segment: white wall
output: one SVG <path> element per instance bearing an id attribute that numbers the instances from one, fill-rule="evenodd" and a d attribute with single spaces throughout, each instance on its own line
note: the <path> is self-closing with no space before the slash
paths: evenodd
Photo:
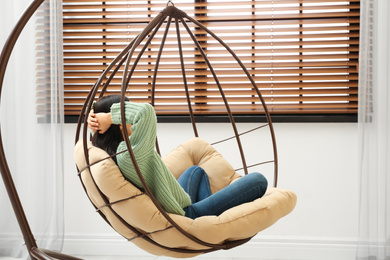
<path id="1" fill-rule="evenodd" d="M 277 138 L 279 158 L 279 178 L 278 187 L 291 189 L 298 195 L 298 202 L 294 211 L 241 247 L 197 257 L 201 259 L 217 258 L 252 259 L 302 259 L 351 260 L 355 258 L 355 243 L 357 236 L 358 212 L 358 182 L 357 123 L 278 123 L 274 125 Z M 73 151 L 75 124 L 66 124 L 65 149 L 65 237 L 64 252 L 79 255 L 148 255 L 115 233 L 94 210 L 83 190 L 77 176 L 73 160 Z M 187 124 L 158 124 L 159 140 L 165 152 L 189 138 L 190 130 Z M 227 130 L 231 127 L 220 124 L 202 124 L 200 136 L 206 139 L 224 135 L 223 130 L 216 130 L 215 125 Z M 256 153 L 261 149 L 255 148 L 250 153 Z"/>

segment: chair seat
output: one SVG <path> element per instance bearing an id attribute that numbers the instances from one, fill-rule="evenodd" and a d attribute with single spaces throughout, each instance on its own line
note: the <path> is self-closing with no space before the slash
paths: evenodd
<path id="1" fill-rule="evenodd" d="M 143 232 L 151 233 L 147 235 L 156 242 L 169 248 L 204 249 L 209 248 L 188 238 L 175 228 L 169 228 L 171 225 L 160 212 L 147 195 L 124 178 L 116 164 L 112 159 L 103 159 L 109 157 L 106 152 L 94 146 L 89 142 L 87 146 L 89 151 L 90 171 L 86 166 L 83 148 L 83 142 L 79 141 L 75 147 L 74 155 L 76 163 L 81 172 L 81 179 L 91 201 L 104 215 L 111 226 L 124 237 L 151 254 L 175 257 L 192 257 L 201 253 L 182 253 L 163 248 L 147 241 L 130 230 L 116 215 L 120 216 L 125 222 Z M 214 244 L 220 244 L 226 241 L 238 240 L 251 237 L 275 223 L 279 219 L 288 214 L 294 209 L 297 199 L 295 193 L 289 190 L 277 188 L 269 188 L 264 196 L 252 202 L 243 204 L 228 210 L 218 216 L 205 216 L 193 220 L 184 216 L 173 214 L 168 214 L 180 227 L 190 234 L 203 241 Z M 218 191 L 240 177 L 226 160 L 211 145 L 199 138 L 193 138 L 175 149 L 163 158 L 167 166 L 177 179 L 184 170 L 193 165 L 200 165 L 209 176 L 212 192 Z M 107 206 L 99 191 L 103 193 L 107 200 L 112 205 Z"/>

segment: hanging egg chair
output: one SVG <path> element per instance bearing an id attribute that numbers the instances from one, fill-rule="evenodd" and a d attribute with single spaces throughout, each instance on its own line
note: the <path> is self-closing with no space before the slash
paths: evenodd
<path id="1" fill-rule="evenodd" d="M 296 203 L 296 195 L 291 191 L 277 188 L 277 157 L 274 130 L 266 105 L 256 84 L 249 72 L 235 54 L 223 41 L 201 24 L 169 3 L 166 8 L 118 55 L 102 74 L 88 95 L 80 115 L 76 135 L 75 158 L 80 178 L 88 196 L 98 212 L 114 229 L 124 237 L 146 251 L 156 255 L 165 255 L 175 257 L 189 257 L 222 249 L 229 249 L 246 243 L 259 232 L 270 226 L 293 210 Z M 125 95 L 132 96 L 132 86 L 137 85 L 139 66 L 147 66 L 147 73 L 140 68 L 141 74 L 146 74 L 149 79 L 146 96 L 147 101 L 154 106 L 157 113 L 164 114 L 166 105 L 159 96 L 172 84 L 177 89 L 182 89 L 186 100 L 185 105 L 175 107 L 179 114 L 189 116 L 193 131 L 194 138 L 182 144 L 163 157 L 164 163 L 177 178 L 185 168 L 194 163 L 204 168 L 209 176 L 213 192 L 221 189 L 240 177 L 239 171 L 248 174 L 248 168 L 264 165 L 273 165 L 274 187 L 268 189 L 266 194 L 260 199 L 230 209 L 218 216 L 205 216 L 193 220 L 183 216 L 165 213 L 146 185 L 139 168 L 137 173 L 143 185 L 142 191 L 124 179 L 118 167 L 106 152 L 92 145 L 88 139 L 89 133 L 84 115 L 90 111 L 94 98 L 118 91 L 116 79 L 122 70 L 119 91 L 122 98 L 121 104 L 123 108 Z M 224 65 L 213 65 L 197 36 L 191 32 L 190 23 L 216 41 L 236 64 L 235 69 L 245 74 L 253 92 L 253 101 L 249 107 L 232 102 L 224 88 L 231 87 L 232 80 L 227 83 L 221 80 L 217 73 L 223 72 Z M 202 84 L 213 93 L 217 93 L 213 110 L 216 115 L 228 118 L 234 135 L 212 143 L 214 145 L 233 140 L 237 143 L 232 149 L 239 151 L 242 166 L 234 169 L 216 149 L 200 137 L 197 125 L 198 115 L 202 115 L 210 106 L 204 106 Z M 31 231 L 10 172 L 3 147 L 2 139 L 0 137 L 0 171 L 31 258 L 36 259 L 78 259 L 78 258 L 37 247 L 34 236 Z M 271 142 L 272 158 L 248 165 L 242 142 L 245 135 L 268 128 Z M 8 61 L 19 35 L 30 18 L 44 0 L 35 0 L 26 10 L 8 39 L 0 57 L 0 95 Z M 236 115 L 245 113 L 248 109 L 263 114 L 268 122 L 250 130 L 240 131 L 235 122 Z M 175 68 L 170 59 L 164 60 L 164 44 L 172 26 L 176 32 L 177 46 L 174 57 L 179 59 L 179 67 Z M 186 61 L 187 50 L 182 49 L 183 30 L 188 35 L 186 40 L 190 39 L 201 65 L 189 65 Z M 181 77 L 167 83 L 164 77 L 160 78 L 158 72 L 163 71 L 180 71 Z M 148 61 L 144 60 L 143 55 L 154 48 L 156 34 L 160 41 L 155 55 L 148 55 Z M 128 139 L 126 144 L 134 166 L 138 167 Z M 200 145 L 207 150 L 209 156 L 203 157 L 198 155 L 205 154 L 193 148 Z M 165 26 L 162 36 L 158 31 Z M 195 94 L 192 85 L 197 85 Z M 156 140 L 156 149 L 160 150 Z M 122 108 L 122 122 L 124 117 Z"/>
<path id="2" fill-rule="evenodd" d="M 75 150 L 74 155 L 80 179 L 88 196 L 98 212 L 119 234 L 151 254 L 185 258 L 222 249 L 229 249 L 247 242 L 259 232 L 274 224 L 277 220 L 290 213 L 296 205 L 296 195 L 288 190 L 277 188 L 278 173 L 275 137 L 271 119 L 264 100 L 251 74 L 233 51 L 217 35 L 168 1 L 167 7 L 156 16 L 137 37 L 132 40 L 107 67 L 90 91 L 80 114 L 75 141 Z M 124 112 L 125 95 L 132 101 L 152 104 L 159 115 L 164 115 L 168 107 L 173 106 L 164 99 L 167 90 L 172 90 L 185 101 L 175 107 L 175 113 L 182 116 L 187 116 L 192 128 L 193 138 L 183 143 L 163 157 L 163 160 L 176 179 L 188 166 L 197 165 L 203 167 L 209 176 L 213 192 L 221 189 L 240 177 L 239 171 L 248 175 L 248 168 L 264 165 L 271 165 L 272 171 L 273 185 L 262 198 L 233 208 L 218 216 L 209 216 L 192 219 L 182 216 L 165 212 L 151 193 L 138 167 L 129 139 L 125 140 L 132 161 L 144 189 L 139 189 L 124 178 L 116 164 L 105 151 L 93 146 L 89 140 L 90 133 L 87 127 L 87 116 L 96 98 L 114 93 L 121 94 L 121 112 L 122 124 L 126 124 Z M 226 118 L 231 126 L 233 135 L 214 142 L 210 145 L 199 134 L 198 125 L 200 116 L 209 111 L 211 106 L 215 115 Z M 270 158 L 249 164 L 242 141 L 246 135 L 258 131 L 266 132 L 270 141 Z M 201 38 L 205 36 L 216 43 L 229 60 L 229 66 L 246 77 L 246 83 L 234 82 L 234 77 L 227 80 L 221 80 L 220 73 L 226 73 L 223 64 L 213 64 L 211 52 L 202 46 Z M 241 132 L 235 121 L 237 115 L 244 114 L 249 111 L 264 115 L 266 122 L 252 129 Z M 226 87 L 232 87 L 232 81 L 236 88 L 249 84 L 254 101 L 248 105 L 241 104 L 230 97 Z M 234 169 L 214 146 L 229 141 L 234 143 L 229 149 L 238 151 L 241 166 Z M 205 97 L 207 91 L 216 94 L 210 107 L 204 105 L 209 101 Z M 175 39 L 176 45 L 173 50 L 166 46 L 167 39 Z M 209 156 L 203 158 L 197 148 L 203 146 Z M 135 86 L 144 88 L 144 97 L 140 98 L 140 90 L 134 91 Z M 197 55 L 195 64 L 187 61 L 188 56 Z M 170 78 L 165 77 L 171 72 L 179 73 L 180 77 Z M 156 139 L 156 150 L 160 154 L 160 142 Z M 123 128 L 123 135 L 128 136 L 127 129 Z M 197 35 L 191 31 L 196 29 Z M 198 36 L 199 30 L 203 36 Z"/>

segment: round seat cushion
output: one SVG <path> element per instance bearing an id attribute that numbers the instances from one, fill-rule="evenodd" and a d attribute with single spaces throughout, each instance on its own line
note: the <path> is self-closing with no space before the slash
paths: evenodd
<path id="1" fill-rule="evenodd" d="M 170 248 L 201 250 L 210 248 L 190 239 L 175 228 L 169 223 L 146 194 L 124 178 L 114 161 L 109 158 L 106 152 L 88 142 L 87 147 L 89 155 L 90 168 L 87 168 L 82 141 L 78 141 L 75 147 L 74 156 L 78 168 L 81 172 L 81 179 L 84 187 L 91 201 L 113 228 L 124 237 L 151 254 L 175 257 L 192 257 L 202 253 L 194 251 L 190 253 L 179 252 L 170 250 Z M 297 199 L 295 193 L 289 190 L 274 188 L 269 188 L 264 196 L 252 202 L 243 204 L 228 210 L 218 216 L 205 216 L 193 220 L 184 216 L 173 214 L 168 214 L 182 229 L 197 238 L 208 243 L 219 244 L 229 241 L 249 238 L 273 224 L 282 217 L 288 214 L 294 209 Z M 212 191 L 216 192 L 242 176 L 235 172 L 231 165 L 210 145 L 205 141 L 199 138 L 193 138 L 175 149 L 163 158 L 167 166 L 176 178 L 189 167 L 193 165 L 198 165 L 203 168 L 209 176 Z M 129 225 L 142 232 L 162 246 L 157 245 L 137 236 L 128 226 Z"/>

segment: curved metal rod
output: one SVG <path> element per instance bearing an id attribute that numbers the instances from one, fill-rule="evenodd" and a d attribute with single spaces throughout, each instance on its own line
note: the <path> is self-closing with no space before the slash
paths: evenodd
<path id="1" fill-rule="evenodd" d="M 199 137 L 193 111 L 191 104 L 191 98 L 190 98 L 186 75 L 184 61 L 182 46 L 181 41 L 178 19 L 175 19 L 176 31 L 177 38 L 178 42 L 178 46 L 180 57 L 180 62 L 183 80 L 183 82 L 185 90 L 187 103 L 191 121 L 195 137 Z"/>
<path id="2" fill-rule="evenodd" d="M 210 252 L 221 249 L 225 249 L 242 243 L 245 243 L 249 240 L 247 239 L 227 243 L 223 245 L 214 245 L 208 244 L 207 246 L 211 247 L 210 249 L 198 250 L 185 249 L 177 248 L 170 248 L 162 245 L 158 243 L 151 239 L 143 233 L 139 231 L 130 225 L 125 221 L 109 206 L 108 207 L 115 216 L 129 229 L 140 237 L 157 246 L 163 248 L 167 250 L 184 253 L 203 253 Z M 124 55 L 118 55 L 118 57 L 114 61 L 105 71 L 91 91 L 91 95 L 89 95 L 89 100 L 86 100 L 85 104 L 81 113 L 81 118 L 85 111 L 87 106 L 89 111 L 92 105 L 93 99 L 102 80 L 111 68 L 113 63 L 116 63 L 119 58 Z M 135 48 L 134 46 L 138 46 L 141 41 L 138 39 L 145 38 L 148 33 L 156 26 L 155 22 L 161 19 L 161 13 L 157 17 L 153 19 L 147 27 L 139 34 L 137 38 L 133 40 L 131 44 L 129 44 L 130 49 L 130 53 L 133 53 Z M 84 142 L 84 151 L 88 166 L 89 162 L 88 150 L 86 146 L 86 142 Z M 169 220 L 170 218 L 156 201 L 153 202 L 158 205 L 156 205 L 165 217 Z M 180 231 L 186 233 L 186 232 L 171 219 L 171 224 L 174 223 L 173 225 Z M 84 123 L 84 128 L 83 139 L 86 140 L 86 122 L 87 118 L 85 118 Z M 103 200 L 107 203 L 107 200 L 104 194 L 97 188 Z M 123 86 L 122 89 L 122 98 L 121 102 L 124 103 Z M 92 174 L 90 173 L 95 186 L 98 187 L 94 179 Z M 131 160 L 135 160 L 134 156 L 130 148 L 130 155 L 133 156 Z M 128 62 L 131 57 L 130 54 L 127 58 Z M 138 165 L 133 163 L 137 169 Z M 198 238 L 193 237 L 194 241 Z M 204 241 L 197 240 L 201 243 Z M 148 189 L 147 184 L 145 188 Z M 187 233 L 188 236 L 192 236 L 191 235 Z M 81 122 L 79 119 L 79 125 Z M 75 140 L 78 140 L 77 136 Z M 138 174 L 140 173 L 138 168 Z M 103 219 L 106 219 L 105 215 Z M 120 53 L 123 54 L 125 51 Z M 126 128 L 122 128 L 125 129 L 126 132 Z"/>
<path id="3" fill-rule="evenodd" d="M 115 64 L 123 57 L 134 44 L 138 37 L 128 44 L 128 45 L 114 60 L 106 69 L 96 83 L 88 96 L 88 98 L 84 104 L 83 108 L 80 115 L 78 125 L 78 130 L 76 134 L 76 142 L 78 141 L 80 125 L 81 125 L 81 120 L 85 112 L 87 107 L 89 107 L 87 111 L 91 109 L 93 98 L 96 94 L 99 87 L 103 79 Z M 150 243 L 159 245 L 153 241 L 149 238 L 143 235 L 146 234 L 139 231 L 130 225 L 125 221 L 110 207 L 109 208 L 111 211 L 121 222 L 123 224 L 133 232 L 139 236 L 142 237 Z M 98 191 L 101 197 L 107 205 L 108 201 L 104 194 L 101 192 L 96 183 L 90 171 L 90 175 L 92 179 L 94 184 Z M 84 154 L 87 165 L 90 165 L 88 151 L 87 146 L 87 142 L 84 142 L 83 146 L 84 150 Z M 84 118 L 83 140 L 87 140 L 86 135 L 87 130 L 87 126 L 86 121 L 87 121 L 87 117 Z M 98 211 L 103 218 L 110 224 L 105 216 L 102 212 Z M 85 191 L 86 191 L 86 187 L 82 181 L 81 182 Z M 79 176 L 81 180 L 81 175 L 79 175 Z M 169 249 L 170 248 L 164 248 Z"/>
<path id="4" fill-rule="evenodd" d="M 159 28 L 163 22 L 166 16 L 162 15 L 158 19 L 158 23 L 157 28 L 153 27 L 149 27 L 148 30 L 144 30 L 135 44 L 130 50 L 130 54 L 127 59 L 123 73 L 123 76 L 121 88 L 121 121 L 123 126 L 126 125 L 125 109 L 125 95 L 128 85 L 137 65 L 143 54 L 146 49 L 157 32 Z M 147 195 L 152 198 L 153 196 L 142 175 L 140 172 L 139 168 L 132 150 L 130 142 L 128 138 L 124 138 L 127 146 L 127 149 L 129 153 L 134 167 L 140 180 Z M 130 70 L 127 74 L 130 65 L 130 61 L 135 50 L 139 45 L 154 28 L 155 28 L 151 35 L 148 39 L 139 53 Z M 124 136 L 129 136 L 126 127 L 123 127 L 122 130 Z M 160 205 L 157 206 L 161 207 Z"/>
<path id="5" fill-rule="evenodd" d="M 52 251 L 44 249 L 38 249 L 36 242 L 31 230 L 18 195 L 6 158 L 3 146 L 2 138 L 0 132 L 0 170 L 11 204 L 13 208 L 20 228 L 22 232 L 26 247 L 32 259 L 53 259 L 49 256 L 53 256 L 57 259 L 80 259 L 71 256 L 59 253 L 53 253 Z M 25 26 L 32 16 L 45 0 L 35 0 L 30 4 L 17 23 L 7 40 L 3 48 L 0 58 L 0 98 L 1 98 L 3 83 L 6 70 L 13 48 Z"/>
<path id="6" fill-rule="evenodd" d="M 276 142 L 275 134 L 271 118 L 266 104 L 264 98 L 263 98 L 257 85 L 250 73 L 249 73 L 247 69 L 238 57 L 229 46 L 225 43 L 216 35 L 206 27 L 202 24 L 193 18 L 187 15 L 186 14 L 186 18 L 197 25 L 208 33 L 222 45 L 235 59 L 247 76 L 247 77 L 251 82 L 262 104 L 269 126 L 272 141 L 273 145 L 274 157 L 275 164 L 274 165 L 274 187 L 277 187 L 278 175 L 278 158 Z"/>
<path id="7" fill-rule="evenodd" d="M 30 248 L 32 249 L 28 251 L 30 251 L 30 255 L 36 259 L 41 260 L 48 260 L 53 259 L 48 255 L 46 254 L 41 250 L 35 247 L 32 247 L 34 248 Z"/>
<path id="8" fill-rule="evenodd" d="M 215 250 L 214 248 L 210 249 L 202 250 L 195 250 L 176 248 L 172 248 L 164 246 L 156 242 L 148 237 L 146 233 L 140 231 L 129 224 L 113 210 L 110 204 L 108 207 L 110 210 L 121 222 L 124 225 L 133 232 L 150 243 L 167 250 L 183 253 L 189 253 L 210 252 Z M 126 52 L 123 51 L 114 61 L 106 70 L 106 74 L 103 74 L 95 85 L 91 92 L 94 94 L 89 95 L 89 100 L 86 100 L 85 104 L 88 104 L 88 108 L 90 111 L 93 102 L 93 98 L 96 94 L 99 85 L 100 85 L 101 81 L 105 76 L 113 65 L 112 64 L 116 63 L 119 58 Z M 149 25 L 143 32 L 138 35 L 141 36 L 133 40 L 133 44 L 129 44 L 131 52 L 137 45 L 135 44 L 139 39 L 140 37 L 144 38 L 143 33 L 150 33 L 149 29 L 155 28 L 155 24 L 153 22 L 160 20 L 160 16 L 157 16 Z M 105 204 L 109 204 L 109 203 L 105 195 L 101 192 L 96 183 L 90 171 L 89 172 L 93 182 Z M 89 166 L 89 161 L 88 150 L 86 146 L 86 142 L 84 142 L 84 151 L 86 158 L 87 163 Z M 84 135 L 83 137 L 86 141 L 86 136 L 85 132 L 86 126 L 86 122 L 87 118 L 85 118 L 84 125 Z M 80 117 L 84 114 L 86 105 L 83 110 Z M 103 213 L 100 213 L 106 221 L 107 220 Z M 84 185 L 83 183 L 84 189 L 86 189 Z"/>
<path id="9" fill-rule="evenodd" d="M 225 105 L 226 110 L 228 113 L 236 139 L 240 153 L 242 162 L 243 164 L 245 174 L 249 174 L 248 173 L 245 156 L 244 153 L 239 135 L 233 116 L 222 87 L 214 70 L 207 56 L 203 50 L 183 18 L 181 18 L 181 21 L 185 28 L 200 52 L 203 58 L 211 72 L 218 87 L 220 93 Z"/>
<path id="10" fill-rule="evenodd" d="M 107 206 L 110 210 L 116 217 L 119 221 L 139 237 L 145 240 L 154 245 L 167 250 L 182 253 L 204 253 L 219 250 L 214 248 L 202 250 L 193 250 L 189 249 L 173 248 L 167 247 L 156 242 L 148 237 L 146 233 L 140 231 L 129 224 L 120 216 L 113 210 L 111 206 Z M 88 100 L 87 99 L 84 106 L 79 120 L 79 124 L 81 124 L 80 120 L 82 116 L 85 112 L 87 106 L 89 111 L 92 105 L 93 99 L 102 80 L 111 68 L 112 66 L 111 64 L 106 70 L 96 84 L 92 90 Z M 101 192 L 96 183 L 90 171 L 90 175 L 93 181 L 93 182 L 105 204 L 109 204 L 107 199 L 105 195 Z M 86 142 L 84 142 L 84 151 L 87 163 L 89 166 L 89 161 L 88 150 L 86 147 Z M 87 118 L 85 118 L 84 125 L 84 130 L 83 137 L 86 141 L 86 122 Z M 108 221 L 104 214 L 100 211 L 98 211 L 105 220 L 111 225 Z M 119 58 L 123 55 L 118 55 L 117 60 L 116 58 L 112 64 L 116 63 Z M 86 190 L 85 186 L 82 181 L 83 188 Z M 135 44 L 129 44 L 132 48 Z M 137 41 L 134 39 L 133 43 Z M 124 54 L 124 52 L 120 53 Z"/>
<path id="11" fill-rule="evenodd" d="M 94 98 L 103 80 L 107 75 L 113 66 L 121 59 L 126 55 L 128 51 L 134 43 L 136 38 L 133 41 L 129 43 L 126 47 L 107 67 L 103 72 L 99 78 L 95 83 L 93 87 L 86 98 L 86 102 L 84 102 L 84 104 L 80 112 L 80 115 L 78 121 L 75 138 L 75 143 L 77 143 L 80 137 L 80 130 L 82 122 L 84 122 L 84 125 L 82 134 L 82 138 L 86 141 L 87 131 L 87 118 L 85 115 L 86 111 L 90 111 L 93 103 Z M 87 147 L 86 145 L 85 145 L 84 146 L 85 151 Z"/>
<path id="12" fill-rule="evenodd" d="M 124 106 L 124 97 L 130 81 L 137 66 L 142 56 L 145 51 L 161 26 L 164 21 L 165 17 L 163 16 L 159 22 L 157 26 L 148 39 L 139 53 L 132 66 L 130 72 L 126 75 L 130 65 L 130 61 L 132 57 L 135 50 L 146 36 L 152 31 L 154 27 L 150 27 L 150 30 L 145 31 L 140 35 L 140 39 L 138 39 L 132 49 L 130 49 L 130 53 L 127 58 L 125 66 L 123 73 L 123 77 L 122 81 L 121 90 L 123 104 Z M 122 109 L 122 113 L 123 115 L 122 120 L 122 124 L 125 123 L 124 110 L 125 109 Z M 124 128 L 123 134 L 125 134 L 125 136 L 128 136 L 127 130 Z"/>
<path id="13" fill-rule="evenodd" d="M 125 94 L 129 84 L 131 78 L 142 56 L 146 49 L 150 44 L 150 43 L 154 37 L 164 21 L 165 17 L 163 16 L 157 25 L 155 29 L 150 36 L 139 53 L 133 64 L 129 73 L 126 77 L 126 74 L 130 65 L 130 61 L 132 57 L 135 50 L 139 45 L 153 29 L 154 28 L 150 28 L 150 30 L 144 31 L 144 33 L 140 35 L 141 37 L 136 42 L 134 46 L 130 51 L 130 54 L 127 59 L 123 74 L 123 78 L 121 87 L 121 91 L 124 91 L 124 95 Z M 125 131 L 124 134 L 126 134 Z"/>
<path id="14" fill-rule="evenodd" d="M 53 258 L 53 259 L 57 259 L 74 260 L 82 260 L 81 258 L 75 257 L 68 255 L 63 254 L 58 252 L 45 249 L 40 248 L 33 251 L 36 251 L 34 252 L 40 251 L 44 253 L 44 254 Z"/>
<path id="15" fill-rule="evenodd" d="M 0 132 L 0 170 L 2 177 L 5 186 L 12 206 L 15 214 L 25 242 L 25 244 L 29 253 L 32 258 L 36 258 L 33 252 L 37 245 L 31 230 L 16 188 L 7 162 L 2 140 L 1 131 Z M 18 39 L 25 26 L 32 16 L 45 0 L 35 0 L 29 5 L 17 23 L 4 45 L 0 58 L 0 98 L 1 100 L 2 89 L 6 70 L 11 54 Z"/>
<path id="16" fill-rule="evenodd" d="M 145 181 L 140 170 L 133 152 L 129 139 L 125 138 L 126 145 L 135 170 L 141 182 L 146 194 L 149 196 L 154 204 L 160 212 L 167 220 L 171 224 L 181 233 L 191 240 L 200 244 L 211 248 L 215 250 L 222 249 L 226 249 L 227 244 L 214 244 L 205 242 L 201 240 L 187 232 L 171 218 L 168 214 L 157 201 Z M 121 99 L 121 117 L 122 125 L 126 125 L 126 121 L 124 108 L 125 104 L 125 92 L 127 88 L 127 85 L 131 78 L 132 72 L 130 72 L 129 75 L 122 80 Z M 178 9 L 172 6 L 168 6 L 159 14 L 164 14 L 164 16 L 159 18 L 164 20 L 167 15 L 172 15 L 174 14 L 179 15 L 185 13 L 178 11 L 177 13 Z M 135 48 L 141 43 L 140 39 L 144 39 L 148 35 L 152 29 L 148 30 L 145 30 L 137 40 L 130 52 L 134 52 Z M 125 75 L 130 63 L 131 56 L 130 54 L 126 63 L 124 74 Z M 133 72 L 140 57 L 139 55 L 137 59 L 134 63 L 134 65 L 132 68 Z M 123 134 L 128 137 L 127 129 L 123 126 Z M 144 48 L 146 48 L 148 44 L 145 44 Z"/>
<path id="17" fill-rule="evenodd" d="M 274 161 L 272 160 L 268 161 L 265 161 L 258 163 L 246 166 L 248 167 L 246 168 L 249 168 L 261 165 L 270 163 L 274 163 Z M 239 171 L 244 169 L 242 168 L 237 168 L 239 169 L 235 169 L 235 171 Z"/>
<path id="18" fill-rule="evenodd" d="M 142 30 L 120 53 L 117 56 L 107 67 L 96 82 L 87 97 L 80 114 L 77 126 L 76 134 L 75 139 L 75 144 L 79 140 L 80 134 L 80 130 L 81 124 L 84 118 L 84 123 L 83 134 L 82 136 L 83 140 L 86 140 L 87 127 L 86 125 L 87 121 L 87 117 L 84 117 L 85 113 L 85 112 L 90 110 L 92 106 L 93 102 L 93 98 L 90 97 L 95 97 L 100 85 L 111 69 L 121 59 L 126 55 L 133 46 L 143 32 Z M 155 23 L 159 18 L 162 14 L 161 13 L 155 17 L 148 25 L 144 30 L 148 30 L 151 27 L 155 27 Z M 88 150 L 86 144 L 84 144 L 84 151 Z M 87 165 L 89 160 L 86 154 Z"/>
<path id="19" fill-rule="evenodd" d="M 152 81 L 151 98 L 151 104 L 154 108 L 155 104 L 155 99 L 156 83 L 158 70 L 161 58 L 162 53 L 165 45 L 166 40 L 169 30 L 172 17 L 169 17 L 168 20 L 166 28 L 162 39 L 157 57 L 156 62 L 154 69 L 153 77 Z M 160 147 L 159 149 L 159 144 L 157 136 L 156 137 L 156 149 L 159 155 L 161 156 Z"/>
<path id="20" fill-rule="evenodd" d="M 96 82 L 91 90 L 88 95 L 80 113 L 77 126 L 75 138 L 75 144 L 79 140 L 80 130 L 82 122 L 84 122 L 82 134 L 83 141 L 84 139 L 83 146 L 84 156 L 86 161 L 86 165 L 90 166 L 89 153 L 86 140 L 87 140 L 87 116 L 89 115 L 85 115 L 85 111 L 90 111 L 95 97 L 101 83 L 113 66 L 120 60 L 124 56 L 126 57 L 127 49 L 131 47 L 134 43 L 135 38 L 133 41 L 129 43 L 127 47 L 115 58 L 105 70 L 100 77 Z M 111 225 L 106 217 L 103 213 L 99 211 L 99 213 L 104 220 L 110 225 Z M 82 180 L 80 174 L 78 174 L 83 188 L 87 194 L 87 190 Z M 103 200 L 105 200 L 105 195 L 98 189 L 97 189 Z M 97 188 L 97 185 L 91 173 L 90 173 L 94 184 Z M 76 165 L 77 172 L 81 172 L 80 171 Z M 90 198 L 89 198 L 92 204 L 97 209 Z M 107 88 L 108 85 L 106 85 L 102 88 Z"/>
<path id="21" fill-rule="evenodd" d="M 268 126 L 268 124 L 264 124 L 266 125 L 262 125 L 258 127 L 256 127 L 247 131 L 240 133 L 239 136 L 241 136 L 249 133 L 262 128 Z M 234 136 L 224 139 L 211 143 L 211 145 L 215 145 L 221 143 L 235 138 L 235 136 Z"/>
<path id="22" fill-rule="evenodd" d="M 186 236 L 194 241 L 199 243 L 203 245 L 211 247 L 211 249 L 203 250 L 184 250 L 186 252 L 208 252 L 220 249 L 226 249 L 227 247 L 239 242 L 223 244 L 221 245 L 218 244 L 216 245 L 204 242 L 198 239 L 190 234 L 186 232 L 176 223 L 171 219 L 154 198 L 143 178 L 137 165 L 132 151 L 130 146 L 129 151 L 131 159 L 132 158 L 134 166 L 146 192 L 166 219 L 177 229 Z M 133 73 L 142 55 L 146 49 L 155 34 L 163 22 L 162 17 L 161 20 L 154 32 L 148 40 L 139 54 L 129 74 L 126 79 L 122 81 L 122 89 L 121 93 L 122 95 L 121 100 L 122 104 L 122 108 L 124 107 L 124 95 L 125 91 L 122 91 L 127 88 L 127 85 L 130 80 Z M 129 66 L 131 57 L 134 52 L 136 47 L 141 43 L 140 39 L 144 39 L 150 32 L 153 28 L 149 26 L 150 30 L 144 30 L 142 34 L 137 39 L 132 47 L 129 51 L 132 54 L 128 55 L 124 72 L 125 74 Z M 124 224 L 130 228 L 133 229 L 133 227 L 128 225 L 121 217 L 114 212 L 114 213 L 122 222 Z M 145 239 L 150 239 L 145 235 L 147 234 L 139 233 L 132 231 L 141 237 Z M 124 110 L 122 109 L 122 124 L 125 124 Z M 123 133 L 127 135 L 125 127 Z M 104 200 L 106 204 L 109 204 L 108 201 Z M 101 194 L 103 199 L 105 199 L 103 194 Z M 159 245 L 158 243 L 154 242 L 154 244 Z M 183 252 L 182 248 L 179 252 Z M 95 182 L 95 186 L 97 186 Z M 245 242 L 247 241 L 245 238 Z M 128 141 L 128 139 L 125 140 Z"/>
<path id="23" fill-rule="evenodd" d="M 168 20 L 166 28 L 162 39 L 157 57 L 156 62 L 154 69 L 154 72 L 152 82 L 152 90 L 151 101 L 151 105 L 154 106 L 155 101 L 155 97 L 156 83 L 159 66 L 162 54 L 165 44 L 166 40 L 169 30 L 172 18 L 173 17 L 169 17 Z"/>
<path id="24" fill-rule="evenodd" d="M 119 70 L 120 68 L 126 60 L 127 58 L 128 53 L 127 53 L 116 66 L 105 83 L 104 84 L 102 88 L 101 93 L 99 96 L 100 99 L 104 94 L 106 91 L 106 90 L 110 84 L 112 80 L 115 76 Z"/>
<path id="25" fill-rule="evenodd" d="M 240 136 L 245 135 L 252 132 L 265 127 L 269 125 L 267 124 L 265 124 L 258 127 L 253 128 L 247 131 L 240 133 Z M 269 161 L 264 161 L 259 163 L 248 165 L 247 168 L 251 168 L 257 166 L 270 163 L 274 163 L 274 160 L 267 160 Z M 211 143 L 211 145 L 214 145 L 222 143 L 235 138 L 235 136 L 233 136 L 222 140 L 216 141 L 218 142 Z M 235 171 L 239 171 L 245 169 L 243 168 L 244 167 L 235 169 Z"/>
<path id="26" fill-rule="evenodd" d="M 82 136 L 83 140 L 87 140 L 87 116 L 84 115 L 86 111 L 90 111 L 93 103 L 93 97 L 95 97 L 99 87 L 101 83 L 111 69 L 121 58 L 127 54 L 139 39 L 139 38 L 143 31 L 135 37 L 126 47 L 110 64 L 105 70 L 93 87 L 89 94 L 85 103 L 81 111 L 80 116 L 78 122 L 76 135 L 75 140 L 76 144 L 79 139 L 79 133 L 81 125 L 82 119 L 84 116 L 84 124 Z M 153 19 L 144 30 L 145 31 L 155 27 L 155 24 L 161 16 L 161 13 Z M 84 154 L 87 165 L 89 165 L 89 159 L 87 146 L 87 142 L 83 143 Z"/>

